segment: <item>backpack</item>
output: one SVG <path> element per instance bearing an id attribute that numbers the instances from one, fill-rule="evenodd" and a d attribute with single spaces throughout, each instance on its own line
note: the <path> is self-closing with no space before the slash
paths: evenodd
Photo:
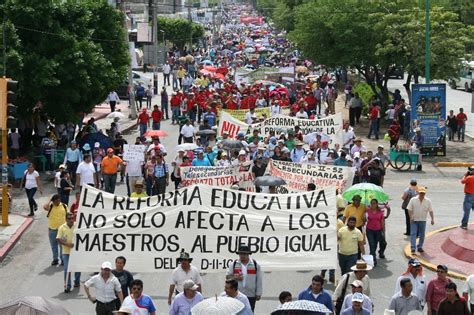
<path id="1" fill-rule="evenodd" d="M 408 204 L 412 197 L 414 197 L 414 195 L 411 189 L 408 189 L 407 193 L 407 197 L 403 200 L 403 202 L 401 206 L 402 209 L 407 209 Z"/>
<path id="2" fill-rule="evenodd" d="M 68 206 L 65 204 L 61 202 L 60 205 L 62 205 L 65 211 L 65 216 L 67 215 L 68 211 Z M 49 209 L 48 214 L 47 212 L 47 216 L 49 219 L 50 211 L 51 213 L 53 207 L 53 203 L 51 203 Z"/>
<path id="3" fill-rule="evenodd" d="M 257 264 L 255 259 L 252 259 L 253 262 L 255 267 L 256 274 L 258 273 L 258 269 Z M 237 260 L 234 260 L 233 265 L 232 272 L 234 275 L 235 269 L 235 268 Z"/>

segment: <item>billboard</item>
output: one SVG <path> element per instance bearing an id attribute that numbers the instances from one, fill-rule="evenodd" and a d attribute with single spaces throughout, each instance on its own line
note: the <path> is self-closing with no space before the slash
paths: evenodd
<path id="1" fill-rule="evenodd" d="M 421 151 L 423 155 L 432 156 L 446 156 L 446 126 L 445 122 L 446 118 L 446 84 L 412 84 L 411 111 L 411 135 L 414 136 L 414 130 L 419 127 L 422 135 L 424 139 Z"/>

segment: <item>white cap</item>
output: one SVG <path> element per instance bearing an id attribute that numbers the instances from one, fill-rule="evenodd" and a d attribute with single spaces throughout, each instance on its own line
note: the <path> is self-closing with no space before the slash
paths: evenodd
<path id="1" fill-rule="evenodd" d="M 94 145 L 95 149 L 96 148 L 100 147 L 100 143 L 99 142 L 95 142 Z"/>
<path id="2" fill-rule="evenodd" d="M 239 155 L 246 155 L 247 154 L 245 150 L 240 150 Z"/>
<path id="3" fill-rule="evenodd" d="M 352 302 L 362 302 L 364 301 L 364 297 L 362 293 L 357 292 L 352 295 Z"/>
<path id="4" fill-rule="evenodd" d="M 194 291 L 198 289 L 200 287 L 197 284 L 196 285 L 192 279 L 188 279 L 183 282 L 183 289 L 189 289 Z"/>
<path id="5" fill-rule="evenodd" d="M 112 264 L 108 261 L 106 261 L 102 263 L 101 268 L 102 269 L 108 269 L 112 270 Z"/>

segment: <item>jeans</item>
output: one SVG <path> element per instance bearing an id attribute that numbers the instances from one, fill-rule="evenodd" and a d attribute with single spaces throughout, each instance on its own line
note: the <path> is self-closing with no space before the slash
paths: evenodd
<path id="1" fill-rule="evenodd" d="M 196 111 L 195 113 L 192 109 L 191 111 L 188 111 L 188 114 L 189 118 L 193 124 L 195 123 L 196 119 Z"/>
<path id="2" fill-rule="evenodd" d="M 27 197 L 30 209 L 30 214 L 34 214 L 34 210 L 38 208 L 38 206 L 34 198 L 34 196 L 37 190 L 37 187 L 36 187 L 28 189 L 29 188 L 25 188 L 25 190 Z"/>
<path id="3" fill-rule="evenodd" d="M 379 138 L 378 133 L 378 119 L 373 119 L 375 120 L 371 120 L 371 122 L 368 137 L 369 138 L 371 137 L 372 133 L 375 135 L 375 139 L 377 139 Z"/>
<path id="4" fill-rule="evenodd" d="M 160 130 L 160 125 L 159 121 L 158 123 L 153 122 L 152 127 L 153 130 Z"/>
<path id="5" fill-rule="evenodd" d="M 366 232 L 370 250 L 370 255 L 372 255 L 374 260 L 374 264 L 376 264 L 376 255 L 377 247 L 381 246 L 380 247 L 381 250 L 382 246 L 382 230 L 373 230 L 367 229 Z"/>
<path id="6" fill-rule="evenodd" d="M 357 261 L 358 254 L 357 253 L 350 255 L 345 255 L 338 253 L 338 258 L 339 264 L 341 271 L 341 275 L 343 275 L 346 273 L 351 271 L 351 267 L 355 265 Z"/>
<path id="7" fill-rule="evenodd" d="M 458 142 L 459 140 L 464 141 L 465 135 L 465 125 L 458 125 L 457 130 L 457 132 Z"/>
<path id="8" fill-rule="evenodd" d="M 163 84 L 168 84 L 166 85 L 170 86 L 170 74 L 163 74 L 164 78 Z"/>
<path id="9" fill-rule="evenodd" d="M 146 100 L 147 108 L 150 109 L 151 109 L 152 97 L 148 96 L 147 96 Z"/>
<path id="10" fill-rule="evenodd" d="M 146 133 L 147 129 L 147 124 L 139 124 L 140 132 L 140 136 L 141 136 L 145 135 L 143 134 Z"/>
<path id="11" fill-rule="evenodd" d="M 415 221 L 411 222 L 411 231 L 410 238 L 411 250 L 414 252 L 416 248 L 421 249 L 423 248 L 425 237 L 426 225 L 426 221 Z M 418 247 L 416 243 L 416 242 L 417 234 L 419 237 Z"/>
<path id="12" fill-rule="evenodd" d="M 172 107 L 172 123 L 175 123 L 173 122 L 178 121 L 178 116 L 180 116 L 180 110 L 179 106 L 176 106 Z"/>
<path id="13" fill-rule="evenodd" d="M 148 196 L 152 196 L 153 194 L 153 180 L 154 182 L 153 176 L 147 176 L 146 179 L 146 191 Z"/>
<path id="14" fill-rule="evenodd" d="M 470 213 L 471 210 L 474 210 L 474 194 L 470 194 L 466 193 L 465 196 L 463 204 L 463 208 L 464 212 L 462 220 L 462 226 L 468 227 L 467 226 L 469 221 Z"/>
<path id="15" fill-rule="evenodd" d="M 473 315 L 474 315 L 474 304 L 470 304 L 470 314 Z"/>
<path id="16" fill-rule="evenodd" d="M 71 181 L 71 182 L 74 186 L 76 182 L 76 174 L 77 168 L 79 164 L 79 161 L 71 162 L 72 161 L 67 161 L 66 163 L 67 169 L 70 175 Z"/>
<path id="17" fill-rule="evenodd" d="M 457 125 L 455 128 L 447 127 L 448 135 L 448 140 L 453 141 L 457 130 Z"/>
<path id="18" fill-rule="evenodd" d="M 161 109 L 163 113 L 163 118 L 165 119 L 169 119 L 168 104 L 167 102 L 162 102 L 161 107 Z"/>
<path id="19" fill-rule="evenodd" d="M 57 229 L 52 229 L 48 228 L 48 234 L 53 256 L 53 261 L 58 261 L 59 259 L 59 255 L 63 256 L 62 255 L 62 249 L 56 239 L 58 231 Z M 59 251 L 58 249 L 59 247 Z"/>
<path id="20" fill-rule="evenodd" d="M 69 290 L 71 287 L 71 272 L 68 273 L 67 271 L 69 259 L 70 254 L 63 254 L 62 257 L 62 261 L 64 265 L 64 284 Z M 74 275 L 74 285 L 76 285 L 76 286 L 80 284 L 80 280 L 81 274 L 80 272 L 75 272 Z"/>
<path id="21" fill-rule="evenodd" d="M 105 174 L 103 175 L 104 181 L 104 185 L 106 193 L 107 192 L 114 193 L 115 189 L 116 182 L 117 178 L 117 173 L 113 174 Z"/>

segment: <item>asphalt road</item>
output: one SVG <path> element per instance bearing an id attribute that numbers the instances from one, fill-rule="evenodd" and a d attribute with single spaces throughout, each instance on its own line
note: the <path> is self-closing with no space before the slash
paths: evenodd
<path id="1" fill-rule="evenodd" d="M 391 197 L 392 213 L 387 222 L 387 236 L 388 246 L 385 260 L 380 260 L 378 266 L 370 272 L 372 296 L 375 304 L 375 314 L 381 314 L 388 305 L 391 297 L 394 293 L 395 282 L 398 276 L 406 269 L 407 261 L 403 254 L 403 249 L 407 242 L 404 232 L 404 215 L 400 207 L 401 203 L 400 196 L 412 177 L 417 177 L 419 183 L 428 187 L 427 197 L 433 201 L 435 214 L 435 226 L 429 226 L 427 232 L 447 226 L 460 224 L 462 212 L 463 188 L 459 181 L 465 170 L 458 168 L 437 168 L 431 165 L 425 165 L 422 173 L 405 172 L 401 173 L 388 169 L 384 188 Z M 50 298 L 63 305 L 74 314 L 93 314 L 94 306 L 87 299 L 82 288 L 73 290 L 70 294 L 63 293 L 63 269 L 59 266 L 50 267 L 51 253 L 47 233 L 47 221 L 45 213 L 38 214 L 33 224 L 6 259 L 0 265 L 0 304 L 23 295 L 38 295 Z M 283 290 L 288 290 L 295 296 L 310 284 L 312 276 L 319 273 L 318 269 L 299 272 L 273 272 L 264 274 L 264 292 L 262 301 L 257 303 L 256 314 L 270 314 L 278 305 L 278 294 Z M 158 309 L 157 314 L 168 314 L 167 298 L 169 274 L 145 274 L 135 273 L 135 277 L 144 280 L 144 293 L 151 295 Z M 205 296 L 210 297 L 223 291 L 224 281 L 224 274 L 208 274 L 203 276 L 203 292 Z M 174 157 L 177 140 L 177 126 L 171 126 L 169 121 L 161 123 L 163 127 L 171 136 L 163 139 L 163 143 L 170 152 L 170 157 Z M 50 183 L 44 196 L 37 195 L 40 204 L 47 202 L 47 197 L 54 191 Z M 116 194 L 125 194 L 126 188 L 124 184 L 118 184 Z M 17 198 L 14 202 L 27 206 L 26 198 Z M 126 136 L 127 140 L 133 144 L 136 134 Z M 324 287 L 330 291 L 334 290 L 334 285 L 328 284 Z M 82 283 L 91 275 L 82 274 Z M 429 271 L 425 273 L 429 279 L 435 274 Z M 258 256 L 253 257 L 258 261 Z"/>

